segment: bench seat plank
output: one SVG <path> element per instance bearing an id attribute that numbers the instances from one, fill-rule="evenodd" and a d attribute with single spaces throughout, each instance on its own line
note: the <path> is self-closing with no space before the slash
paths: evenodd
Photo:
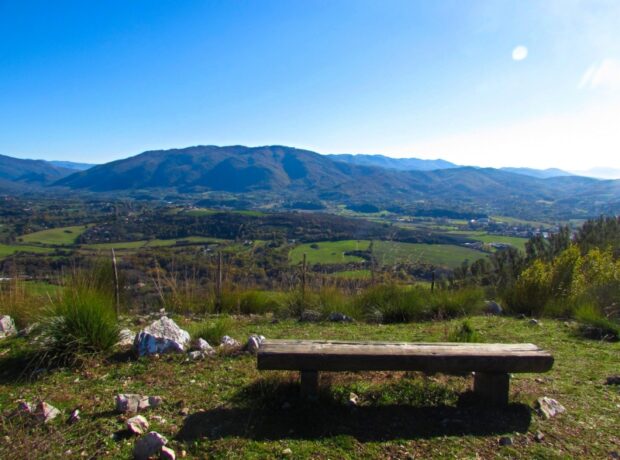
<path id="1" fill-rule="evenodd" d="M 370 371 L 389 371 L 394 370 L 451 373 L 477 372 L 492 373 L 545 372 L 551 369 L 553 362 L 552 355 L 533 344 L 501 344 L 368 342 L 305 340 L 266 340 L 259 349 L 257 363 L 261 370 Z"/>

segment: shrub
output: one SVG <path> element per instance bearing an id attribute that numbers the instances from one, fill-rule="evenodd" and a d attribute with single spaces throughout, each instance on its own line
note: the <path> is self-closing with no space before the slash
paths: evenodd
<path id="1" fill-rule="evenodd" d="M 521 313 L 530 316 L 540 316 L 551 297 L 551 269 L 549 264 L 537 259 L 532 265 L 522 272 L 513 288 L 507 291 L 504 296 L 508 308 L 514 313 Z"/>
<path id="2" fill-rule="evenodd" d="M 439 290 L 434 292 L 431 296 L 431 304 L 435 317 L 443 319 L 453 318 L 466 315 L 473 315 L 481 312 L 483 308 L 484 291 L 479 288 L 464 288 L 456 290 Z"/>
<path id="3" fill-rule="evenodd" d="M 239 295 L 239 313 L 244 314 L 264 314 L 269 312 L 278 313 L 282 308 L 284 299 L 282 294 L 275 292 L 256 290 L 249 290 Z"/>
<path id="4" fill-rule="evenodd" d="M 214 320 L 201 323 L 191 326 L 189 331 L 192 338 L 196 339 L 201 338 L 205 340 L 212 345 L 216 345 L 220 343 L 221 338 L 225 335 L 230 335 L 234 325 L 234 320 L 228 316 L 222 316 Z"/>
<path id="5" fill-rule="evenodd" d="M 430 307 L 428 301 L 428 291 L 421 288 L 414 288 L 410 290 L 405 290 L 395 285 L 379 285 L 368 289 L 359 296 L 356 300 L 355 307 L 357 311 L 362 312 L 368 317 L 381 317 L 383 322 L 388 323 L 397 323 L 410 322 L 416 320 L 428 319 L 431 315 Z"/>
<path id="6" fill-rule="evenodd" d="M 620 339 L 620 324 L 614 322 L 603 315 L 597 307 L 591 304 L 585 304 L 576 309 L 575 315 L 576 319 L 582 323 L 581 330 L 582 334 L 590 338 L 616 341 Z"/>
<path id="7" fill-rule="evenodd" d="M 42 331 L 43 335 L 41 352 L 40 356 L 42 363 L 53 366 L 76 365 L 84 357 L 108 351 L 118 342 L 119 328 L 114 305 L 114 297 L 108 292 L 104 292 L 96 282 L 85 278 L 75 277 L 52 304 L 48 316 L 42 322 Z"/>
<path id="8" fill-rule="evenodd" d="M 480 337 L 471 324 L 468 320 L 465 320 L 449 334 L 448 340 L 452 342 L 463 342 L 470 343 L 481 342 Z"/>

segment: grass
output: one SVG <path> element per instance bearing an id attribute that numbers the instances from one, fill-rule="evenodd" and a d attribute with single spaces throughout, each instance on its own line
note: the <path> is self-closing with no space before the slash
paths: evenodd
<path id="1" fill-rule="evenodd" d="M 36 232 L 20 236 L 18 240 L 25 243 L 34 244 L 50 245 L 54 246 L 58 245 L 62 246 L 66 246 L 75 244 L 76 240 L 88 227 L 81 225 L 83 226 L 74 226 L 55 228 Z"/>
<path id="2" fill-rule="evenodd" d="M 422 262 L 440 266 L 445 266 L 453 268 L 458 266 L 466 259 L 472 262 L 485 256 L 482 252 L 455 245 L 440 245 L 407 243 L 387 241 L 374 241 L 374 255 L 380 265 L 388 266 L 400 263 L 409 263 Z M 306 254 L 308 264 L 342 264 L 352 262 L 363 262 L 364 258 L 353 255 L 346 255 L 345 252 L 367 250 L 370 242 L 366 240 L 344 240 L 342 241 L 324 241 L 299 245 L 290 251 L 289 258 L 291 264 L 299 264 L 303 259 L 303 254 Z"/>
<path id="3" fill-rule="evenodd" d="M 510 244 L 512 246 L 522 251 L 525 251 L 525 244 L 528 240 L 528 238 L 509 236 L 489 234 L 485 232 L 473 231 L 461 231 L 460 230 L 447 232 L 451 234 L 465 236 L 477 241 L 489 244 L 494 243 Z"/>
<path id="4" fill-rule="evenodd" d="M 385 458 L 506 458 L 514 459 L 607 458 L 618 449 L 617 419 L 620 396 L 617 388 L 603 384 L 607 376 L 618 373 L 620 344 L 581 339 L 563 321 L 545 320 L 541 326 L 532 327 L 527 320 L 499 317 L 471 317 L 469 321 L 484 343 L 535 343 L 555 355 L 554 368 L 547 374 L 515 374 L 511 380 L 511 405 L 501 411 L 458 404 L 459 395 L 472 386 L 471 377 L 426 376 L 416 373 L 391 372 L 323 373 L 321 380 L 321 397 L 317 403 L 305 404 L 298 399 L 297 373 L 256 370 L 256 358 L 247 354 L 187 362 L 184 356 L 163 356 L 159 359 L 101 359 L 88 368 L 60 370 L 44 374 L 34 381 L 12 380 L 7 360 L 15 359 L 28 343 L 23 338 L 0 341 L 0 435 L 11 440 L 0 444 L 0 458 L 15 458 L 16 453 L 25 458 L 130 458 L 134 440 L 112 436 L 125 426 L 114 412 L 114 395 L 121 392 L 163 396 L 164 405 L 144 413 L 154 430 L 166 436 L 178 455 L 184 449 L 188 458 L 241 459 L 252 458 L 282 458 L 284 449 L 290 448 L 294 458 L 330 459 Z M 253 332 L 270 338 L 346 340 L 443 341 L 463 320 L 388 325 L 319 323 L 301 323 L 291 320 L 273 323 L 270 317 L 235 318 L 230 335 L 242 342 Z M 19 399 L 34 400 L 41 398 L 61 409 L 64 415 L 44 427 L 9 417 Z M 533 413 L 535 399 L 547 395 L 565 405 L 567 412 L 547 421 Z M 79 406 L 82 419 L 72 426 L 65 423 L 66 415 Z M 358 408 L 350 409 L 346 403 L 351 391 L 359 396 Z M 499 437 L 511 436 L 513 447 L 499 447 Z M 190 330 L 195 322 L 179 317 L 179 325 Z M 533 440 L 537 430 L 546 435 L 542 443 Z M 186 417 L 179 413 L 181 407 L 188 407 L 190 414 Z"/>
<path id="5" fill-rule="evenodd" d="M 336 272 L 331 275 L 334 277 L 348 279 L 369 279 L 371 276 L 371 271 L 362 269 L 360 270 L 345 270 Z"/>
<path id="6" fill-rule="evenodd" d="M 465 260 L 472 262 L 481 258 L 485 257 L 485 254 L 475 250 L 455 245 L 425 244 L 408 243 L 384 241 L 375 241 L 374 246 L 375 256 L 379 264 L 388 266 L 400 263 L 407 263 L 422 262 L 439 266 L 444 266 L 452 268 L 458 267 Z"/>
<path id="7" fill-rule="evenodd" d="M 4 258 L 15 254 L 20 252 L 33 253 L 44 254 L 52 252 L 54 250 L 51 248 L 47 248 L 38 246 L 28 245 L 14 245 L 0 244 L 0 258 Z"/>
<path id="8" fill-rule="evenodd" d="M 191 236 L 191 237 L 172 239 L 163 239 L 143 240 L 127 242 L 103 243 L 88 244 L 82 245 L 82 248 L 95 250 L 118 249 L 136 249 L 150 247 L 166 247 L 187 244 L 189 245 L 194 244 L 221 243 L 227 240 L 207 237 Z"/>
<path id="9" fill-rule="evenodd" d="M 369 241 L 363 240 L 343 240 L 341 241 L 323 241 L 315 243 L 303 244 L 296 247 L 289 252 L 289 259 L 292 264 L 298 264 L 302 262 L 304 252 L 307 257 L 307 263 L 311 265 L 318 264 L 337 264 L 353 262 L 364 262 L 363 258 L 357 256 L 345 255 L 345 252 L 352 251 L 364 251 L 368 249 Z"/>

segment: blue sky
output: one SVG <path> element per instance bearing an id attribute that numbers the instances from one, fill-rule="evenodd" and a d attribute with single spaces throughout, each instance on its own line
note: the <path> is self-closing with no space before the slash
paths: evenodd
<path id="1" fill-rule="evenodd" d="M 288 145 L 329 153 L 381 153 L 397 157 L 444 158 L 458 163 L 497 166 L 561 167 L 576 170 L 597 166 L 620 167 L 620 4 L 617 0 L 475 1 L 354 0 L 258 1 L 61 1 L 0 0 L 0 153 L 19 157 L 101 162 L 122 158 L 147 150 L 203 144 Z"/>

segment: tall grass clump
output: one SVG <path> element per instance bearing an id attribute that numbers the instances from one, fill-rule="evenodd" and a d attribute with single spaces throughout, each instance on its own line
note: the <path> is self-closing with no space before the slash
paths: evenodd
<path id="1" fill-rule="evenodd" d="M 363 292 L 356 300 L 356 307 L 359 311 L 363 311 L 367 319 L 373 321 L 378 321 L 386 323 L 403 323 L 430 318 L 431 314 L 428 298 L 429 294 L 427 290 L 420 288 L 415 288 L 406 290 L 396 285 L 388 284 L 390 285 L 380 285 L 372 287 Z"/>
<path id="2" fill-rule="evenodd" d="M 12 317 L 18 330 L 34 323 L 48 304 L 49 300 L 47 296 L 34 294 L 27 286 L 25 282 L 17 277 L 13 277 L 10 279 L 0 283 L 0 314 L 8 315 Z"/>
<path id="3" fill-rule="evenodd" d="M 265 314 L 270 312 L 277 313 L 282 309 L 284 300 L 284 294 L 279 292 L 256 290 L 249 290 L 240 294 L 238 303 L 239 309 L 239 313 L 248 315 L 251 314 Z"/>
<path id="4" fill-rule="evenodd" d="M 115 307 L 114 292 L 105 276 L 105 272 L 95 269 L 90 271 L 76 271 L 71 275 L 63 289 L 52 302 L 45 318 L 42 319 L 42 335 L 40 355 L 40 364 L 51 366 L 77 365 L 84 358 L 109 351 L 119 340 L 119 327 Z"/>
<path id="5" fill-rule="evenodd" d="M 578 307 L 575 313 L 575 317 L 581 324 L 581 333 L 590 338 L 614 341 L 620 340 L 620 323 L 615 322 L 611 319 L 606 317 L 596 306 L 591 304 L 584 304 Z"/>
<path id="6" fill-rule="evenodd" d="M 463 288 L 456 290 L 437 290 L 431 294 L 430 299 L 435 319 L 447 319 L 470 315 L 478 314 L 482 312 L 484 305 L 484 290 L 480 288 Z"/>
<path id="7" fill-rule="evenodd" d="M 220 343 L 221 338 L 225 335 L 230 335 L 234 327 L 235 323 L 231 317 L 227 316 L 222 316 L 216 319 L 192 325 L 189 329 L 190 334 L 193 339 L 202 338 L 212 345 L 216 345 Z"/>
<path id="8" fill-rule="evenodd" d="M 481 341 L 480 335 L 476 331 L 472 325 L 469 320 L 464 320 L 450 333 L 448 337 L 448 341 L 453 342 L 475 343 Z"/>

